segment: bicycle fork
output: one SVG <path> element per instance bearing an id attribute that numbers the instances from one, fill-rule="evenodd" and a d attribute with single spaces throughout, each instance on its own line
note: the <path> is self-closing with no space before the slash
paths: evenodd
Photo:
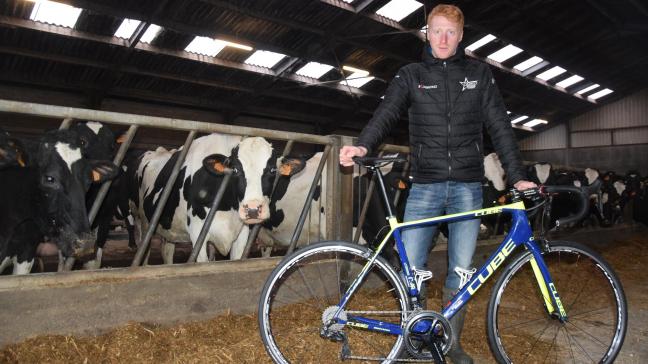
<path id="1" fill-rule="evenodd" d="M 530 262 L 535 278 L 544 301 L 544 304 L 548 314 L 555 317 L 563 323 L 567 321 L 567 314 L 560 299 L 558 292 L 550 275 L 549 270 L 538 248 L 534 247 L 531 248 L 532 256 L 529 262 Z"/>

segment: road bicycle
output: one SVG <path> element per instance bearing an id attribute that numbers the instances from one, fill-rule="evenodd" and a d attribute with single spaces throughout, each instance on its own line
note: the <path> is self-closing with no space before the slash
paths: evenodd
<path id="1" fill-rule="evenodd" d="M 357 158 L 356 163 L 368 168 L 376 177 L 388 214 L 389 232 L 375 249 L 340 241 L 323 242 L 304 247 L 285 257 L 271 273 L 262 291 L 258 309 L 260 333 L 267 352 L 275 363 L 329 363 L 351 360 L 362 362 L 426 362 L 445 363 L 445 355 L 453 345 L 454 336 L 449 321 L 501 267 L 501 274 L 493 286 L 487 310 L 487 333 L 490 346 L 496 360 L 502 363 L 550 363 L 613 362 L 622 347 L 627 325 L 626 299 L 619 279 L 602 257 L 587 246 L 568 241 L 549 241 L 542 237 L 534 238 L 523 201 L 529 201 L 533 209 L 543 205 L 552 194 L 569 193 L 576 195 L 581 202 L 578 214 L 554 221 L 556 227 L 580 220 L 588 210 L 588 195 L 585 190 L 572 186 L 546 186 L 524 191 L 510 190 L 511 203 L 500 206 L 407 222 L 399 222 L 392 212 L 379 167 L 398 160 L 391 158 Z M 407 228 L 475 218 L 498 213 L 511 214 L 511 229 L 480 269 L 459 272 L 463 285 L 457 293 L 439 312 L 422 308 L 420 295 L 422 282 L 431 276 L 431 272 L 410 268 L 400 232 Z M 393 268 L 380 254 L 392 236 L 400 259 L 400 272 Z"/>

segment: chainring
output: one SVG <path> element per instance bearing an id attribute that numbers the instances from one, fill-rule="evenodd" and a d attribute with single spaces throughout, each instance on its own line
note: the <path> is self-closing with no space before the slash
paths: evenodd
<path id="1" fill-rule="evenodd" d="M 405 323 L 403 331 L 404 344 L 409 354 L 416 359 L 433 360 L 433 356 L 426 344 L 427 340 L 440 340 L 442 349 L 444 356 L 449 351 L 453 343 L 454 334 L 450 323 L 442 314 L 432 311 L 419 311 L 410 316 Z M 420 327 L 427 327 L 423 332 Z"/>

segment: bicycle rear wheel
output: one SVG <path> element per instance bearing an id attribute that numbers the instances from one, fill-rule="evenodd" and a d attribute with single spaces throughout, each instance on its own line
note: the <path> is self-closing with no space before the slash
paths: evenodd
<path id="1" fill-rule="evenodd" d="M 259 326 L 262 339 L 268 353 L 276 363 L 340 363 L 344 340 L 336 341 L 324 338 L 319 334 L 324 322 L 334 314 L 342 296 L 373 254 L 369 249 L 356 245 L 342 242 L 319 243 L 299 250 L 285 259 L 274 269 L 263 288 L 259 304 Z M 383 258 L 378 257 L 357 289 L 346 305 L 343 316 L 356 315 L 392 323 L 402 327 L 409 303 L 407 294 L 398 275 Z M 349 351 L 344 354 L 361 357 L 365 360 L 380 358 L 386 362 L 399 356 L 403 342 L 402 335 L 394 335 L 337 324 L 333 329 L 340 333 L 339 337 L 345 337 Z"/>
<path id="2" fill-rule="evenodd" d="M 626 299 L 621 285 L 614 271 L 597 253 L 580 244 L 560 241 L 550 243 L 549 249 L 543 256 L 568 318 L 564 324 L 555 317 L 548 314 L 530 263 L 531 252 L 524 252 L 507 266 L 493 288 L 488 308 L 488 333 L 490 346 L 498 361 L 504 363 L 612 363 L 621 348 L 625 335 L 627 323 Z"/>

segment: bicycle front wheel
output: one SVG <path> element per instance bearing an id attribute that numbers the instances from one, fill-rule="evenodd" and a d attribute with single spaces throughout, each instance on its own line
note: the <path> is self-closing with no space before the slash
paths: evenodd
<path id="1" fill-rule="evenodd" d="M 524 252 L 508 265 L 494 286 L 488 308 L 488 333 L 490 346 L 498 361 L 502 363 L 612 363 L 621 348 L 625 335 L 627 323 L 626 299 L 621 284 L 611 267 L 594 251 L 580 244 L 560 241 L 551 243 L 547 252 L 543 256 L 567 316 L 567 322 L 561 322 L 556 316 L 548 314 L 530 263 L 532 256 L 530 252 Z"/>
<path id="2" fill-rule="evenodd" d="M 299 250 L 282 261 L 274 270 L 266 282 L 259 303 L 259 326 L 262 339 L 268 353 L 276 363 L 335 363 L 345 359 L 353 358 L 374 363 L 378 360 L 385 362 L 398 357 L 403 343 L 402 336 L 361 329 L 360 325 L 350 326 L 336 323 L 329 330 L 335 330 L 335 339 L 322 337 L 321 331 L 325 324 L 335 313 L 342 297 L 351 283 L 368 263 L 373 252 L 363 246 L 340 242 L 316 244 Z M 391 323 L 402 327 L 407 314 L 408 297 L 398 275 L 383 258 L 378 257 L 370 267 L 367 274 L 345 306 L 342 317 L 360 316 Z"/>

